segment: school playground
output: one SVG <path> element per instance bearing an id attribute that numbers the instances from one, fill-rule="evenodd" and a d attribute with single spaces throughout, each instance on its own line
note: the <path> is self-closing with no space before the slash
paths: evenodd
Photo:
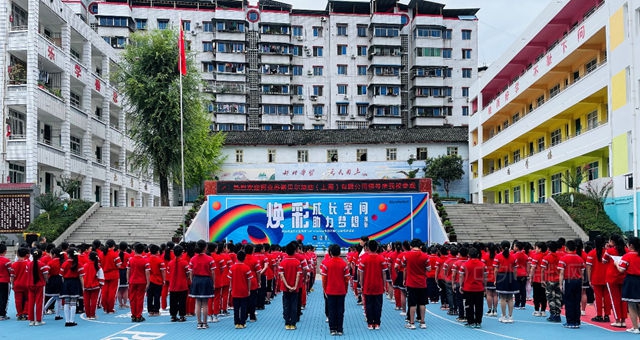
<path id="1" fill-rule="evenodd" d="M 591 315 L 584 316 L 581 329 L 567 329 L 556 323 L 549 323 L 543 318 L 532 316 L 533 306 L 528 306 L 526 310 L 514 310 L 514 324 L 500 324 L 497 317 L 484 317 L 481 329 L 468 328 L 454 320 L 456 316 L 447 316 L 445 311 L 440 310 L 439 304 L 428 305 L 426 320 L 428 329 L 409 330 L 404 327 L 404 318 L 394 308 L 394 303 L 386 299 L 383 306 L 381 329 L 368 331 L 361 306 L 357 305 L 352 293 L 347 296 L 345 307 L 344 337 L 331 337 L 324 315 L 324 303 L 319 279 L 315 285 L 315 291 L 310 293 L 306 308 L 296 330 L 285 330 L 280 295 L 264 310 L 258 312 L 256 323 L 247 323 L 246 329 L 234 329 L 233 316 L 220 318 L 219 323 L 209 323 L 210 329 L 197 330 L 195 317 L 190 317 L 187 323 L 170 323 L 168 311 L 163 311 L 160 317 L 149 317 L 144 313 L 147 321 L 140 323 L 131 323 L 129 310 L 119 310 L 114 314 L 106 315 L 101 311 L 97 311 L 98 320 L 86 320 L 83 315 L 77 315 L 77 327 L 64 327 L 64 320 L 54 321 L 54 315 L 45 315 L 44 320 L 47 324 L 40 326 L 29 326 L 27 321 L 16 321 L 12 293 L 7 316 L 11 316 L 10 320 L 0 322 L 0 339 L 58 339 L 71 340 L 108 339 L 115 340 L 136 339 L 140 340 L 163 339 L 194 339 L 198 338 L 237 339 L 359 339 L 436 339 L 440 340 L 453 339 L 605 339 L 640 339 L 640 335 L 628 333 L 623 329 L 612 329 L 601 324 L 589 322 Z M 587 313 L 592 314 L 593 306 L 587 306 Z"/>

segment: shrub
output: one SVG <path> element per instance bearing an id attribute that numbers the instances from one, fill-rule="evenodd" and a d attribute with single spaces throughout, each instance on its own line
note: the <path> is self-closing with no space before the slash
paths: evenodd
<path id="1" fill-rule="evenodd" d="M 578 224 L 585 232 L 596 231 L 600 232 L 603 236 L 607 237 L 613 234 L 622 234 L 621 230 L 610 218 L 606 213 L 596 214 L 596 211 L 602 210 L 601 202 L 581 193 L 565 193 L 554 197 L 555 201 L 566 211 L 576 224 Z M 570 196 L 574 195 L 574 201 L 572 206 Z"/>
<path id="2" fill-rule="evenodd" d="M 38 233 L 50 240 L 54 240 L 60 236 L 64 231 L 80 217 L 93 205 L 93 202 L 78 200 L 73 200 L 69 202 L 66 211 L 62 203 L 51 210 L 36 217 L 30 224 L 26 231 L 29 232 Z"/>

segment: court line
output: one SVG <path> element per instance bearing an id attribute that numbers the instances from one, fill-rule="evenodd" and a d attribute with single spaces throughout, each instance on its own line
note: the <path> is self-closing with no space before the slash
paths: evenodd
<path id="1" fill-rule="evenodd" d="M 122 330 L 117 331 L 119 332 L 114 333 L 100 339 L 109 339 L 117 335 L 122 332 L 131 330 L 132 329 L 140 325 L 141 324 L 136 324 Z"/>
<path id="2" fill-rule="evenodd" d="M 482 332 L 487 334 L 514 340 L 523 340 L 523 339 L 515 337 L 513 337 L 503 334 L 493 332 L 482 329 L 472 329 L 470 330 Z M 437 318 L 458 326 L 464 327 L 465 326 L 457 322 L 441 316 L 436 314 L 431 311 L 427 309 L 426 312 Z"/>

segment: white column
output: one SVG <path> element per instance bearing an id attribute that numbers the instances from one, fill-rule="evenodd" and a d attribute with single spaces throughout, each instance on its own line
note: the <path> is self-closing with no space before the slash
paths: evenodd
<path id="1" fill-rule="evenodd" d="M 62 49 L 65 53 L 64 72 L 63 70 L 61 90 L 65 105 L 65 119 L 62 123 L 60 128 L 61 130 L 61 146 L 65 156 L 63 173 L 61 174 L 67 177 L 70 176 L 71 161 L 70 146 L 70 123 L 71 117 L 70 94 L 70 70 L 74 63 L 70 60 L 71 30 L 69 24 L 64 23 L 61 28 L 61 44 Z"/>
<path id="2" fill-rule="evenodd" d="M 34 183 L 40 186 L 38 175 L 38 160 L 37 152 L 39 135 L 38 116 L 36 101 L 37 91 L 39 91 L 36 87 L 38 79 L 38 47 L 39 41 L 38 37 L 39 21 L 39 0 L 29 0 L 28 5 L 28 24 L 27 41 L 32 42 L 27 45 L 27 75 L 26 130 L 25 181 L 28 183 Z"/>

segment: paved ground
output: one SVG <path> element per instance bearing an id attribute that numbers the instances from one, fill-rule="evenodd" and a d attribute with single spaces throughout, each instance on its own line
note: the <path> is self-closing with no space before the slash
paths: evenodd
<path id="1" fill-rule="evenodd" d="M 13 319 L 0 322 L 0 339 L 13 339 L 25 337 L 32 339 L 56 338 L 68 340 L 79 339 L 192 339 L 198 337 L 225 339 L 237 338 L 286 339 L 319 339 L 332 338 L 329 334 L 328 325 L 325 321 L 323 300 L 318 281 L 316 285 L 316 291 L 310 294 L 308 304 L 297 330 L 293 331 L 284 329 L 281 300 L 278 296 L 264 311 L 259 311 L 257 323 L 247 323 L 247 329 L 235 330 L 232 317 L 222 318 L 219 323 L 211 324 L 209 330 L 197 330 L 193 316 L 185 323 L 170 323 L 166 311 L 159 317 L 147 317 L 146 323 L 132 324 L 127 310 L 120 310 L 114 315 L 106 315 L 99 311 L 97 321 L 85 320 L 83 315 L 79 318 L 77 327 L 65 328 L 64 321 L 54 321 L 52 315 L 45 315 L 46 325 L 38 327 L 29 327 L 27 322 L 15 320 L 15 307 L 11 299 L 9 313 Z M 579 329 L 565 329 L 561 325 L 548 323 L 543 318 L 533 317 L 531 306 L 526 310 L 518 310 L 514 312 L 515 324 L 501 324 L 494 318 L 485 318 L 481 329 L 467 328 L 454 321 L 454 317 L 448 316 L 435 305 L 428 305 L 427 329 L 408 330 L 404 328 L 403 317 L 395 310 L 391 301 L 384 301 L 381 330 L 368 330 L 363 314 L 362 307 L 356 304 L 353 295 L 349 295 L 346 304 L 344 338 L 355 339 L 383 338 L 388 339 L 495 339 L 564 339 L 577 336 L 583 339 L 614 339 L 633 338 L 640 339 L 640 337 L 623 331 L 614 332 L 591 324 L 585 324 Z"/>

